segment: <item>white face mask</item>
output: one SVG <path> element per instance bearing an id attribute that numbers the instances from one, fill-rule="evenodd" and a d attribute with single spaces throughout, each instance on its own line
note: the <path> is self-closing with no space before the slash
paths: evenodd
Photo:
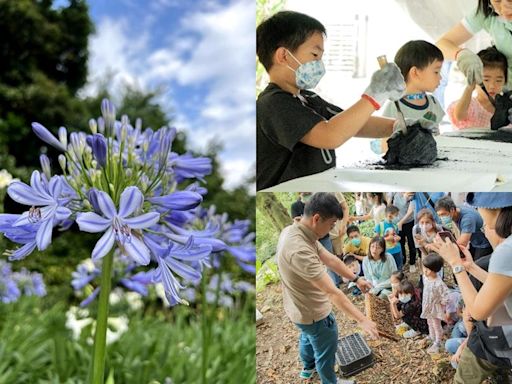
<path id="1" fill-rule="evenodd" d="M 400 302 L 406 304 L 404 303 L 408 303 L 411 299 L 413 297 L 409 294 L 405 295 L 399 295 L 399 300 Z"/>
<path id="2" fill-rule="evenodd" d="M 427 223 L 425 224 L 421 224 L 420 227 L 422 231 L 427 232 L 431 230 L 432 229 L 432 225 L 431 223 Z"/>

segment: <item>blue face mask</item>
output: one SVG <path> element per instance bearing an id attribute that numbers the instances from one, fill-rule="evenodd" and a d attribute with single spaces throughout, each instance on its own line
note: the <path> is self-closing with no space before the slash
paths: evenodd
<path id="1" fill-rule="evenodd" d="M 409 302 L 411 300 L 411 296 L 410 294 L 408 295 L 399 296 L 399 301 L 404 304 Z"/>
<path id="2" fill-rule="evenodd" d="M 359 238 L 355 238 L 351 239 L 352 244 L 357 247 L 359 247 L 361 243 L 361 239 Z"/>
<path id="3" fill-rule="evenodd" d="M 315 87 L 323 77 L 325 73 L 325 68 L 323 62 L 320 60 L 314 60 L 303 64 L 295 58 L 291 52 L 287 50 L 292 57 L 295 61 L 301 65 L 295 70 L 288 66 L 289 69 L 295 72 L 296 78 L 296 84 L 298 88 L 303 89 L 311 89 Z"/>
<path id="4" fill-rule="evenodd" d="M 449 216 L 439 216 L 440 220 L 441 220 L 441 224 L 448 229 L 452 229 L 453 223 L 452 218 Z"/>

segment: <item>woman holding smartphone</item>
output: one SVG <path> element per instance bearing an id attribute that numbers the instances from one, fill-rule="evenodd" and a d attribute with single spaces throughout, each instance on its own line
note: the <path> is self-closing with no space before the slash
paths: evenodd
<path id="1" fill-rule="evenodd" d="M 452 268 L 463 297 L 466 308 L 473 320 L 487 320 L 487 325 L 481 329 L 485 330 L 493 330 L 487 327 L 491 325 L 503 325 L 503 337 L 499 343 L 491 338 L 483 338 L 488 348 L 499 352 L 496 354 L 502 358 L 499 365 L 510 367 L 512 361 L 512 297 L 512 193 L 468 193 L 467 202 L 477 208 L 484 221 L 483 231 L 494 249 L 490 259 L 488 272 L 479 267 L 473 260 L 469 251 L 464 249 L 465 258 L 460 258 L 459 247 L 448 238 L 442 239 L 438 235 L 430 248 L 439 254 Z M 462 354 L 454 383 L 480 383 L 492 369 L 497 369 L 496 362 L 490 363 L 475 356 L 468 347 Z M 477 292 L 470 280 L 469 273 L 483 283 L 481 289 Z M 500 313 L 499 321 L 492 319 L 496 312 Z"/>

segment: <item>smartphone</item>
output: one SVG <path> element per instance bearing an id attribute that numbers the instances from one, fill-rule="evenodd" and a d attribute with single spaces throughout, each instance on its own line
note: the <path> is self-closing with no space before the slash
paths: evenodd
<path id="1" fill-rule="evenodd" d="M 465 255 L 460 247 L 457 243 L 455 238 L 451 232 L 449 231 L 441 231 L 437 233 L 439 234 L 439 235 L 443 241 L 447 238 L 449 238 L 451 242 L 455 243 L 459 248 L 459 253 L 461 258 L 464 259 L 465 259 Z"/>

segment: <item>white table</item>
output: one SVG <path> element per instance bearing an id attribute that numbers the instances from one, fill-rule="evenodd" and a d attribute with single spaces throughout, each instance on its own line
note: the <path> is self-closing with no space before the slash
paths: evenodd
<path id="1" fill-rule="evenodd" d="M 336 151 L 337 155 L 337 167 L 321 173 L 284 182 L 264 191 L 285 191 L 290 192 L 315 191 L 383 191 L 458 191 L 462 192 L 473 191 L 512 191 L 512 143 L 495 142 L 487 140 L 473 140 L 463 137 L 451 136 L 457 133 L 450 133 L 435 137 L 438 147 L 438 157 L 447 160 L 438 160 L 430 167 L 405 170 L 369 169 L 368 164 L 379 161 L 380 156 L 373 154 L 369 149 L 368 139 L 352 139 Z M 476 135 L 484 130 L 474 129 L 460 135 Z"/>

